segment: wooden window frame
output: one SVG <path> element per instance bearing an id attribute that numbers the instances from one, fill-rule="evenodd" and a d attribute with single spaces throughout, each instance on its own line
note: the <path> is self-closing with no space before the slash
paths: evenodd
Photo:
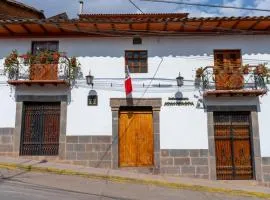
<path id="1" fill-rule="evenodd" d="M 43 43 L 47 45 L 47 46 L 46 50 L 50 50 L 49 49 L 48 47 L 50 43 L 52 43 L 56 44 L 57 47 L 55 51 L 58 51 L 59 49 L 59 41 L 54 40 L 50 41 L 40 41 L 36 40 L 38 41 L 32 41 L 31 48 L 31 53 L 34 55 L 37 53 L 34 49 L 35 44 L 38 43 Z"/>
<path id="2" fill-rule="evenodd" d="M 216 56 L 217 54 L 221 54 L 221 52 L 224 56 L 224 53 L 234 52 L 238 52 L 239 54 L 240 63 L 239 66 L 234 66 L 237 68 L 241 67 L 242 63 L 242 53 L 241 49 L 214 49 L 214 54 L 213 52 L 214 58 L 214 66 L 216 66 L 214 67 L 220 66 L 216 64 L 217 63 L 216 59 L 217 60 Z M 219 67 L 224 67 L 224 65 L 220 65 L 221 66 Z"/>
<path id="3" fill-rule="evenodd" d="M 125 67 L 128 63 L 128 60 L 127 53 L 132 52 L 132 53 L 137 52 L 146 52 L 145 66 L 144 67 L 142 63 L 141 65 L 142 61 L 140 59 L 140 58 L 139 56 L 138 61 L 139 65 L 137 66 L 129 66 L 129 72 L 132 73 L 148 73 L 148 51 L 146 50 L 125 50 Z M 138 67 L 140 69 L 137 71 L 135 71 L 134 67 Z M 133 55 L 132 58 L 133 59 L 135 60 Z M 145 70 L 142 70 L 142 68 L 145 68 Z"/>

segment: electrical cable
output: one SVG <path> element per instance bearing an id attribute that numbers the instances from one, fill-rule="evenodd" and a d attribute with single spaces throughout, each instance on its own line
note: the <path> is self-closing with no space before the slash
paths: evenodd
<path id="1" fill-rule="evenodd" d="M 270 12 L 270 10 L 268 9 L 264 9 L 252 8 L 244 7 L 228 6 L 222 5 L 206 4 L 194 3 L 182 2 L 174 1 L 158 0 L 139 0 L 142 1 L 148 2 L 163 3 L 176 4 L 192 6 L 205 7 L 213 7 L 218 8 L 233 9 L 244 10 L 255 11 Z"/>
<path id="2" fill-rule="evenodd" d="M 145 13 L 131 0 L 128 1 L 138 10 L 143 14 Z"/>

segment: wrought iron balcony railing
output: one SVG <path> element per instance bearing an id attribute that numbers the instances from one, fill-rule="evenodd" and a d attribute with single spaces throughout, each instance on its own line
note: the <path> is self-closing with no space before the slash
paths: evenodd
<path id="1" fill-rule="evenodd" d="M 66 83 L 70 84 L 72 80 L 74 80 L 78 74 L 80 70 L 76 58 L 69 59 L 64 53 L 59 53 L 55 56 L 50 53 L 45 54 L 50 56 L 48 57 L 40 56 L 36 58 L 30 57 L 33 55 L 23 55 L 21 56 L 17 55 L 13 55 L 17 52 L 13 52 L 6 60 L 7 60 L 5 65 L 6 69 L 6 73 L 8 77 L 8 83 L 14 85 L 24 83 L 28 84 L 33 83 Z"/>
<path id="2" fill-rule="evenodd" d="M 268 89 L 266 84 L 269 82 L 269 76 L 264 71 L 260 72 L 258 68 L 261 65 L 255 66 L 250 65 L 245 67 L 247 69 L 235 68 L 231 67 L 231 70 L 219 70 L 218 67 L 208 66 L 204 68 L 200 68 L 196 74 L 195 84 L 196 88 L 202 89 L 205 95 L 212 94 L 234 94 L 261 95 L 266 93 Z"/>

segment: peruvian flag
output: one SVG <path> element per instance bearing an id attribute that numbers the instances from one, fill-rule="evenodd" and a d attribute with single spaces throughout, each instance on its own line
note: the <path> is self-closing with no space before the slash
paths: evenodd
<path id="1" fill-rule="evenodd" d="M 125 89 L 126 95 L 127 97 L 130 93 L 131 95 L 132 89 L 133 91 L 132 87 L 132 84 L 131 77 L 130 77 L 128 65 L 126 65 L 125 76 Z"/>

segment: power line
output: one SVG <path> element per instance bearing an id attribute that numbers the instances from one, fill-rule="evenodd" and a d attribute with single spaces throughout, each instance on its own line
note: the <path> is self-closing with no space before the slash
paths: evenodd
<path id="1" fill-rule="evenodd" d="M 145 13 L 131 0 L 129 0 L 130 3 L 143 14 Z"/>
<path id="2" fill-rule="evenodd" d="M 255 11 L 270 12 L 270 10 L 266 9 L 260 9 L 254 8 L 242 7 L 230 6 L 220 5 L 206 4 L 194 3 L 182 2 L 174 1 L 158 0 L 139 0 L 142 1 L 152 2 L 161 3 L 166 3 L 177 4 L 193 6 L 206 7 L 213 7 L 218 8 L 233 9 L 244 10 Z"/>

